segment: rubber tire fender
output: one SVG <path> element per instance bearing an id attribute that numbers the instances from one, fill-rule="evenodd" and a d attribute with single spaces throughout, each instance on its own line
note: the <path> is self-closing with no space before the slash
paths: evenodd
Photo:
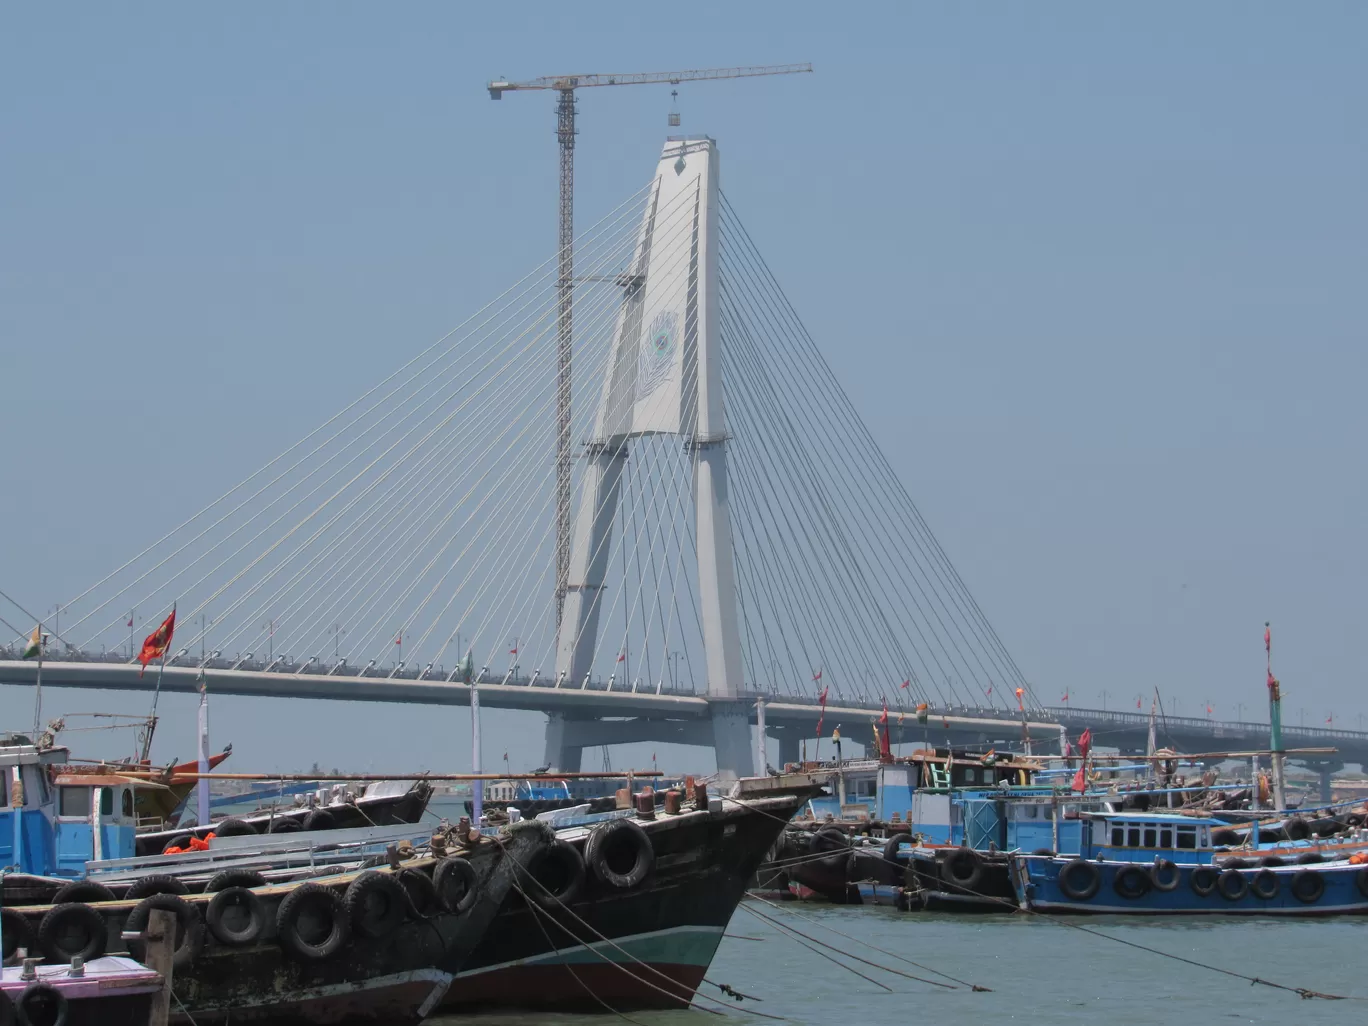
<path id="1" fill-rule="evenodd" d="M 1236 870 L 1250 868 L 1253 863 L 1249 860 L 1237 857 L 1223 859 L 1219 864 L 1220 869 Z"/>
<path id="2" fill-rule="evenodd" d="M 404 868 L 396 874 L 398 882 L 404 887 L 409 903 L 409 912 L 415 919 L 430 919 L 441 911 L 436 890 L 431 877 L 417 868 Z"/>
<path id="3" fill-rule="evenodd" d="M 49 984 L 40 982 L 27 988 L 21 996 L 15 1008 L 19 1021 L 24 1026 L 65 1026 L 68 1020 L 69 1007 L 66 995 L 61 990 Z M 44 1016 L 33 1007 L 36 1002 L 50 1003 L 52 1014 Z"/>
<path id="4" fill-rule="evenodd" d="M 1034 856 L 1055 857 L 1057 856 L 1057 852 L 1052 849 L 1043 847 L 1033 850 L 1030 854 Z"/>
<path id="5" fill-rule="evenodd" d="M 281 902 L 276 914 L 276 925 L 279 943 L 289 953 L 306 962 L 324 961 L 333 958 L 345 948 L 351 937 L 350 919 L 340 896 L 332 889 L 316 883 L 305 883 L 290 891 Z M 300 917 L 310 906 L 326 910 L 332 920 L 329 935 L 317 944 L 305 941 L 299 934 L 298 923 Z"/>
<path id="6" fill-rule="evenodd" d="M 268 831 L 271 834 L 277 834 L 298 832 L 302 830 L 301 822 L 297 819 L 285 817 L 278 817 L 271 822 Z"/>
<path id="7" fill-rule="evenodd" d="M 883 859 L 891 865 L 899 866 L 897 858 L 899 849 L 902 844 L 912 844 L 911 834 L 907 832 L 901 832 L 895 834 L 887 839 L 882 850 Z"/>
<path id="8" fill-rule="evenodd" d="M 117 900 L 115 893 L 108 887 L 95 881 L 85 880 L 74 880 L 61 886 L 51 900 L 50 904 L 57 905 L 69 902 L 91 903 Z"/>
<path id="9" fill-rule="evenodd" d="M 18 1014 L 13 1001 L 6 992 L 0 991 L 0 1026 L 18 1026 Z"/>
<path id="10" fill-rule="evenodd" d="M 1284 824 L 1283 830 L 1288 840 L 1305 840 L 1310 838 L 1310 827 L 1306 820 L 1300 817 L 1293 817 Z"/>
<path id="11" fill-rule="evenodd" d="M 603 883 L 616 888 L 626 890 L 640 885 L 648 876 L 655 864 L 655 854 L 651 840 L 639 824 L 629 819 L 616 819 L 597 825 L 590 834 L 585 844 L 585 861 Z M 610 867 L 605 853 L 609 844 L 619 844 L 628 838 L 637 850 L 632 868 L 625 873 L 619 873 Z M 841 850 L 838 865 L 846 859 L 847 851 Z"/>
<path id="12" fill-rule="evenodd" d="M 208 904 L 205 914 L 205 922 L 210 933 L 221 943 L 228 947 L 245 946 L 255 943 L 261 936 L 267 925 L 267 914 L 262 899 L 245 886 L 229 886 L 217 890 Z M 235 930 L 224 921 L 225 911 L 234 906 L 246 909 L 249 924 L 243 929 Z"/>
<path id="13" fill-rule="evenodd" d="M 1226 869 L 1220 875 L 1217 880 L 1217 889 L 1222 897 L 1228 901 L 1236 902 L 1244 898 L 1248 892 L 1248 884 L 1244 877 L 1238 870 Z"/>
<path id="14" fill-rule="evenodd" d="M 55 963 L 69 963 L 73 957 L 79 956 L 86 962 L 104 956 L 107 944 L 107 929 L 103 915 L 86 904 L 77 902 L 68 902 L 53 906 L 42 918 L 37 933 L 39 946 L 49 960 Z M 64 931 L 76 927 L 84 927 L 85 937 L 83 945 L 75 950 L 58 946 L 58 940 Z"/>
<path id="15" fill-rule="evenodd" d="M 536 903 L 546 909 L 553 910 L 559 906 L 573 902 L 582 892 L 587 874 L 585 859 L 574 845 L 560 838 L 533 857 L 529 867 L 530 885 L 524 888 L 525 893 Z M 559 860 L 564 871 L 565 884 L 555 891 L 543 884 L 538 872 L 548 864 Z"/>
<path id="16" fill-rule="evenodd" d="M 1355 883 L 1360 894 L 1365 897 L 1368 897 L 1368 865 L 1358 870 L 1355 876 Z"/>
<path id="17" fill-rule="evenodd" d="M 942 878 L 965 891 L 973 892 L 981 881 L 983 873 L 983 862 L 978 852 L 971 848 L 962 846 L 947 854 L 941 862 Z M 968 868 L 966 872 L 961 872 L 956 869 L 967 864 Z"/>
<path id="18" fill-rule="evenodd" d="M 336 817 L 329 811 L 325 809 L 313 809 L 303 818 L 302 829 L 306 831 L 316 831 L 331 830 L 337 827 Z"/>
<path id="19" fill-rule="evenodd" d="M 156 893 L 143 898 L 129 914 L 124 927 L 127 932 L 142 933 L 147 930 L 151 909 L 161 909 L 172 912 L 177 920 L 178 941 L 173 952 L 173 968 L 178 969 L 188 968 L 198 957 L 204 945 L 205 927 L 197 908 L 179 896 L 167 893 Z M 146 943 L 142 938 L 128 941 L 129 952 L 140 962 L 146 962 Z"/>
<path id="20" fill-rule="evenodd" d="M 1291 892 L 1296 899 L 1304 904 L 1314 904 L 1323 897 L 1325 890 L 1325 882 L 1322 874 L 1314 870 L 1302 870 L 1294 875 L 1290 887 Z"/>
<path id="21" fill-rule="evenodd" d="M 379 940 L 389 936 L 407 921 L 410 902 L 405 888 L 392 873 L 370 870 L 356 877 L 346 889 L 343 901 L 353 932 L 363 937 Z"/>
<path id="22" fill-rule="evenodd" d="M 1113 877 L 1112 889 L 1118 896 L 1131 901 L 1140 900 L 1149 892 L 1151 885 L 1151 874 L 1138 863 L 1131 863 L 1118 868 Z"/>
<path id="23" fill-rule="evenodd" d="M 846 862 L 850 846 L 849 838 L 844 831 L 834 827 L 826 827 L 813 834 L 808 848 L 813 855 L 827 854 L 817 860 L 819 864 L 833 869 L 842 867 Z M 586 861 L 592 861 L 588 857 L 588 849 L 586 846 Z"/>
<path id="24" fill-rule="evenodd" d="M 1074 901 L 1090 901 L 1097 893 L 1101 884 L 1101 872 L 1095 864 L 1083 858 L 1075 858 L 1061 868 L 1057 878 L 1057 884 L 1064 895 Z M 1086 883 L 1076 884 L 1073 879 L 1080 874 L 1086 875 Z"/>
<path id="25" fill-rule="evenodd" d="M 124 900 L 138 900 L 155 895 L 166 895 L 183 896 L 188 893 L 188 888 L 182 880 L 169 875 L 154 875 L 139 879 L 132 884 L 125 893 Z"/>
<path id="26" fill-rule="evenodd" d="M 1280 881 L 1277 874 L 1273 873 L 1270 869 L 1264 868 L 1254 875 L 1249 884 L 1249 890 L 1258 898 L 1265 900 L 1272 900 L 1277 897 L 1280 890 Z"/>
<path id="27" fill-rule="evenodd" d="M 1157 857 L 1150 868 L 1149 873 L 1151 887 L 1156 891 L 1166 893 L 1174 891 L 1178 886 L 1181 879 L 1181 870 L 1176 863 L 1168 859 Z"/>
<path id="28" fill-rule="evenodd" d="M 1219 877 L 1216 869 L 1210 866 L 1196 866 L 1190 876 L 1189 882 L 1191 890 L 1199 897 L 1205 897 L 1209 895 L 1215 890 Z"/>
<path id="29" fill-rule="evenodd" d="M 1259 865 L 1266 868 L 1280 867 L 1286 865 L 1286 860 L 1279 856 L 1275 855 L 1268 855 L 1259 859 Z"/>
<path id="30" fill-rule="evenodd" d="M 266 886 L 267 881 L 263 874 L 255 870 L 245 869 L 227 869 L 219 872 L 209 879 L 205 887 L 205 893 L 214 893 L 235 887 L 248 889 Z"/>
<path id="31" fill-rule="evenodd" d="M 469 861 L 459 856 L 447 856 L 434 867 L 432 880 L 437 902 L 450 913 L 461 914 L 470 909 L 478 898 L 477 879 L 476 871 Z M 455 890 L 459 884 L 460 891 Z"/>
<path id="32" fill-rule="evenodd" d="M 1213 831 L 1211 835 L 1212 844 L 1217 846 L 1238 844 L 1241 839 L 1241 835 L 1234 830 L 1227 828 L 1221 828 Z"/>
<path id="33" fill-rule="evenodd" d="M 1295 860 L 1296 864 L 1303 865 L 1319 864 L 1325 861 L 1325 857 L 1320 852 L 1311 851 L 1298 855 Z"/>
<path id="34" fill-rule="evenodd" d="M 234 817 L 228 817 L 213 825 L 213 831 L 217 837 L 227 837 L 255 835 L 258 831 L 254 825 L 240 818 Z"/>
<path id="35" fill-rule="evenodd" d="M 34 949 L 33 929 L 26 917 L 12 908 L 2 908 L 0 912 L 0 930 L 3 934 L 3 960 L 8 961 L 20 947 L 30 950 Z"/>

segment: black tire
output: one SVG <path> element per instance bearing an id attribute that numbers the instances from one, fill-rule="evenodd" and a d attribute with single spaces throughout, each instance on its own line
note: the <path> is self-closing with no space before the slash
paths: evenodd
<path id="1" fill-rule="evenodd" d="M 0 911 L 0 938 L 3 942 L 3 960 L 8 962 L 21 947 L 30 951 L 34 949 L 33 931 L 28 919 L 14 909 L 5 908 Z"/>
<path id="2" fill-rule="evenodd" d="M 974 892 L 981 881 L 983 873 L 983 862 L 978 852 L 968 847 L 960 847 L 946 855 L 941 863 L 941 870 L 943 878 L 963 892 Z"/>
<path id="3" fill-rule="evenodd" d="M 1149 892 L 1151 885 L 1150 874 L 1138 864 L 1131 864 L 1119 868 L 1114 874 L 1112 887 L 1115 893 L 1124 899 L 1133 901 L 1141 899 Z"/>
<path id="4" fill-rule="evenodd" d="M 1311 833 L 1314 837 L 1327 837 L 1339 832 L 1344 828 L 1344 824 L 1331 816 L 1311 821 L 1308 825 Z"/>
<path id="5" fill-rule="evenodd" d="M 361 936 L 378 940 L 389 936 L 408 919 L 409 899 L 403 885 L 390 873 L 371 870 L 357 876 L 347 888 L 343 901 L 353 931 Z"/>
<path id="6" fill-rule="evenodd" d="M 173 956 L 173 968 L 178 969 L 188 968 L 195 960 L 203 949 L 205 928 L 197 908 L 177 895 L 168 893 L 156 893 L 143 898 L 130 913 L 125 923 L 124 931 L 141 934 L 147 930 L 151 910 L 155 908 L 172 912 L 177 921 L 177 936 Z M 146 942 L 140 938 L 128 941 L 129 952 L 140 962 L 146 962 Z"/>
<path id="7" fill-rule="evenodd" d="M 530 880 L 524 888 L 525 894 L 540 906 L 553 910 L 559 906 L 574 901 L 582 892 L 586 877 L 586 868 L 584 858 L 573 844 L 558 838 L 553 844 L 545 848 L 534 857 L 528 869 Z"/>
<path id="8" fill-rule="evenodd" d="M 1250 868 L 1252 864 L 1250 860 L 1238 857 L 1232 857 L 1220 861 L 1219 868 L 1230 870 L 1236 870 Z"/>
<path id="9" fill-rule="evenodd" d="M 1205 897 L 1209 895 L 1215 890 L 1219 877 L 1217 870 L 1210 866 L 1199 866 L 1194 868 L 1190 876 L 1190 888 L 1198 897 Z"/>
<path id="10" fill-rule="evenodd" d="M 1256 873 L 1249 885 L 1249 891 L 1262 900 L 1272 900 L 1277 897 L 1280 890 L 1280 881 L 1278 875 L 1266 868 Z"/>
<path id="11" fill-rule="evenodd" d="M 205 893 L 215 893 L 236 887 L 249 889 L 266 886 L 267 882 L 263 874 L 255 870 L 245 869 L 228 869 L 219 872 L 210 878 L 205 887 Z"/>
<path id="12" fill-rule="evenodd" d="M 1325 882 L 1321 873 L 1313 870 L 1302 870 L 1294 875 L 1290 888 L 1292 894 L 1299 901 L 1305 904 L 1313 904 L 1321 899 L 1325 891 Z"/>
<path id="13" fill-rule="evenodd" d="M 107 929 L 103 916 L 88 905 L 74 901 L 56 905 L 46 913 L 40 923 L 37 934 L 39 945 L 48 960 L 57 963 L 68 963 L 77 955 L 87 962 L 105 955 L 107 941 Z"/>
<path id="14" fill-rule="evenodd" d="M 57 905 L 69 902 L 88 903 L 117 900 L 116 896 L 110 888 L 95 881 L 77 880 L 62 885 L 51 900 L 50 904 Z"/>
<path id="15" fill-rule="evenodd" d="M 1318 852 L 1307 852 L 1297 856 L 1295 860 L 1296 864 L 1303 865 L 1318 864 L 1325 861 L 1324 856 Z"/>
<path id="16" fill-rule="evenodd" d="M 228 886 L 218 890 L 208 904 L 205 915 L 206 926 L 218 941 L 228 947 L 251 945 L 260 938 L 267 925 L 267 914 L 262 900 L 248 888 L 241 886 Z"/>
<path id="17" fill-rule="evenodd" d="M 1057 853 L 1052 849 L 1043 847 L 1034 850 L 1030 853 L 1034 856 L 1055 857 Z"/>
<path id="18" fill-rule="evenodd" d="M 882 850 L 884 860 L 890 864 L 896 866 L 900 865 L 897 858 L 899 849 L 902 844 L 911 844 L 912 840 L 911 833 L 902 832 L 893 835 L 886 840 Z"/>
<path id="19" fill-rule="evenodd" d="M 438 863 L 433 872 L 433 882 L 438 901 L 447 911 L 456 914 L 463 913 L 473 906 L 478 897 L 476 872 L 471 864 L 463 858 L 451 855 Z"/>
<path id="20" fill-rule="evenodd" d="M 1217 889 L 1222 897 L 1228 901 L 1235 902 L 1244 898 L 1248 892 L 1248 884 L 1244 876 L 1235 869 L 1227 869 L 1220 874 L 1217 880 Z"/>
<path id="21" fill-rule="evenodd" d="M 1060 889 L 1065 896 L 1075 901 L 1090 901 L 1098 892 L 1101 882 L 1101 872 L 1095 864 L 1082 858 L 1074 858 L 1060 870 L 1057 882 Z"/>
<path id="22" fill-rule="evenodd" d="M 171 838 L 163 847 L 162 854 L 166 854 L 170 848 L 178 848 L 183 851 L 189 848 L 193 838 L 193 834 L 185 833 Z"/>
<path id="23" fill-rule="evenodd" d="M 1162 893 L 1172 892 L 1176 889 L 1181 879 L 1181 869 L 1172 861 L 1161 857 L 1156 859 L 1150 868 L 1149 873 L 1150 884 L 1153 889 Z"/>
<path id="24" fill-rule="evenodd" d="M 837 828 L 827 827 L 816 832 L 812 837 L 809 850 L 814 856 L 826 853 L 824 857 L 817 859 L 820 864 L 829 868 L 839 868 L 845 864 L 850 847 L 850 841 L 845 832 Z M 589 849 L 586 845 L 586 861 L 590 861 L 588 855 Z"/>
<path id="25" fill-rule="evenodd" d="M 139 900 L 154 895 L 166 895 L 183 896 L 188 893 L 188 888 L 183 881 L 175 877 L 167 875 L 154 875 L 139 879 L 132 884 L 124 895 L 125 900 Z"/>
<path id="26" fill-rule="evenodd" d="M 1363 826 L 1365 822 L 1365 817 L 1363 813 L 1352 812 L 1347 814 L 1344 818 L 1347 824 L 1352 827 L 1356 827 Z"/>
<path id="27" fill-rule="evenodd" d="M 282 817 L 272 821 L 268 829 L 268 833 L 275 834 L 299 832 L 302 828 L 300 821 L 296 819 Z"/>
<path id="28" fill-rule="evenodd" d="M 1213 831 L 1211 836 L 1212 844 L 1217 846 L 1226 845 L 1235 845 L 1239 843 L 1241 839 L 1241 835 L 1234 830 L 1226 828 L 1218 829 Z"/>
<path id="29" fill-rule="evenodd" d="M 1362 867 L 1355 875 L 1355 883 L 1360 894 L 1365 897 L 1368 897 L 1368 867 Z"/>
<path id="30" fill-rule="evenodd" d="M 15 1008 L 12 1000 L 7 993 L 0 991 L 0 1026 L 17 1026 L 18 1022 L 17 1012 Z"/>
<path id="31" fill-rule="evenodd" d="M 645 832 L 634 820 L 616 819 L 597 825 L 590 834 L 585 845 L 585 861 L 605 885 L 624 890 L 638 887 L 647 877 L 655 864 L 655 853 L 650 839 Z M 847 852 L 842 849 L 837 865 L 844 863 Z"/>
<path id="32" fill-rule="evenodd" d="M 325 809 L 314 809 L 303 818 L 302 828 L 306 831 L 319 831 L 335 829 L 337 825 L 336 817 L 329 811 Z"/>
<path id="33" fill-rule="evenodd" d="M 20 1022 L 27 1026 L 65 1026 L 68 1020 L 68 999 L 62 991 L 47 983 L 35 983 L 24 991 L 15 1008 Z"/>
<path id="34" fill-rule="evenodd" d="M 1295 817 L 1285 822 L 1283 830 L 1286 836 L 1289 840 L 1307 840 L 1310 836 L 1310 827 L 1306 820 L 1299 817 Z"/>
<path id="35" fill-rule="evenodd" d="M 1283 858 L 1275 855 L 1263 856 L 1259 861 L 1260 865 L 1267 868 L 1280 867 L 1287 864 Z"/>
<path id="36" fill-rule="evenodd" d="M 333 958 L 345 948 L 351 936 L 350 920 L 341 899 L 334 890 L 316 883 L 304 883 L 288 893 L 277 910 L 276 925 L 279 942 L 284 950 L 302 961 L 317 962 Z"/>
<path id="37" fill-rule="evenodd" d="M 397 875 L 398 882 L 403 886 L 409 901 L 410 915 L 421 919 L 430 918 L 441 911 L 438 901 L 436 889 L 430 876 L 415 868 L 407 868 L 400 871 Z"/>
<path id="38" fill-rule="evenodd" d="M 217 837 L 227 837 L 255 835 L 258 831 L 254 825 L 242 819 L 235 817 L 228 817 L 213 825 L 213 831 Z"/>

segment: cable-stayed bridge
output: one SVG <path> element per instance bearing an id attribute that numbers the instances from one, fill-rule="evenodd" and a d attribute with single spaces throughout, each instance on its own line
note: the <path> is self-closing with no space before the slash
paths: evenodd
<path id="1" fill-rule="evenodd" d="M 176 604 L 180 622 L 163 681 L 169 691 L 194 688 L 201 671 L 212 693 L 466 704 L 478 685 L 482 703 L 549 712 L 547 763 L 576 769 L 582 747 L 650 739 L 712 744 L 722 771 L 751 772 L 757 697 L 787 759 L 815 732 L 823 693 L 828 721 L 862 743 L 871 735 L 864 721 L 888 706 L 894 739 L 916 740 L 915 708 L 925 705 L 938 740 L 1019 739 L 1024 731 L 1057 742 L 1059 732 L 894 472 L 721 189 L 717 146 L 708 138 L 670 138 L 648 184 L 574 239 L 572 286 L 561 280 L 559 253 L 285 451 L 61 605 L 43 673 L 45 686 L 151 688 L 156 670 L 139 679 L 134 642 Z M 0 681 L 32 684 L 34 665 L 0 659 Z M 563 452 L 575 452 L 566 489 Z"/>

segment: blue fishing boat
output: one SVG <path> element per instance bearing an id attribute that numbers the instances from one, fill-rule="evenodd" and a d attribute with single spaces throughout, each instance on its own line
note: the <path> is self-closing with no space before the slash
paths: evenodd
<path id="1" fill-rule="evenodd" d="M 1325 855 L 1309 846 L 1296 855 L 1267 855 L 1254 861 L 1212 843 L 1213 824 L 1189 817 L 1162 814 L 1112 815 L 1087 815 L 1080 853 L 1075 857 L 1012 854 L 1010 878 L 1020 907 L 1039 911 L 1141 915 L 1186 914 L 1320 915 L 1368 912 L 1368 866 L 1352 861 L 1326 861 Z"/>

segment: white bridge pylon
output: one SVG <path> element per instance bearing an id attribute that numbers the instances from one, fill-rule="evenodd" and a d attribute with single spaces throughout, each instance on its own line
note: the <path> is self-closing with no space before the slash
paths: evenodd
<path id="1" fill-rule="evenodd" d="M 720 701 L 713 723 L 720 770 L 747 771 L 736 759 L 749 759 L 749 732 L 744 711 L 734 707 L 743 687 L 735 566 L 727 483 L 727 454 L 718 307 L 718 150 L 711 138 L 668 140 L 662 153 L 643 216 L 591 438 L 574 527 L 566 598 L 557 646 L 556 678 L 571 687 L 587 680 L 592 672 L 614 523 L 620 505 L 623 473 L 634 439 L 661 434 L 678 436 L 691 456 L 696 538 L 698 602 L 709 698 Z M 554 762 L 560 751 L 547 751 Z"/>

